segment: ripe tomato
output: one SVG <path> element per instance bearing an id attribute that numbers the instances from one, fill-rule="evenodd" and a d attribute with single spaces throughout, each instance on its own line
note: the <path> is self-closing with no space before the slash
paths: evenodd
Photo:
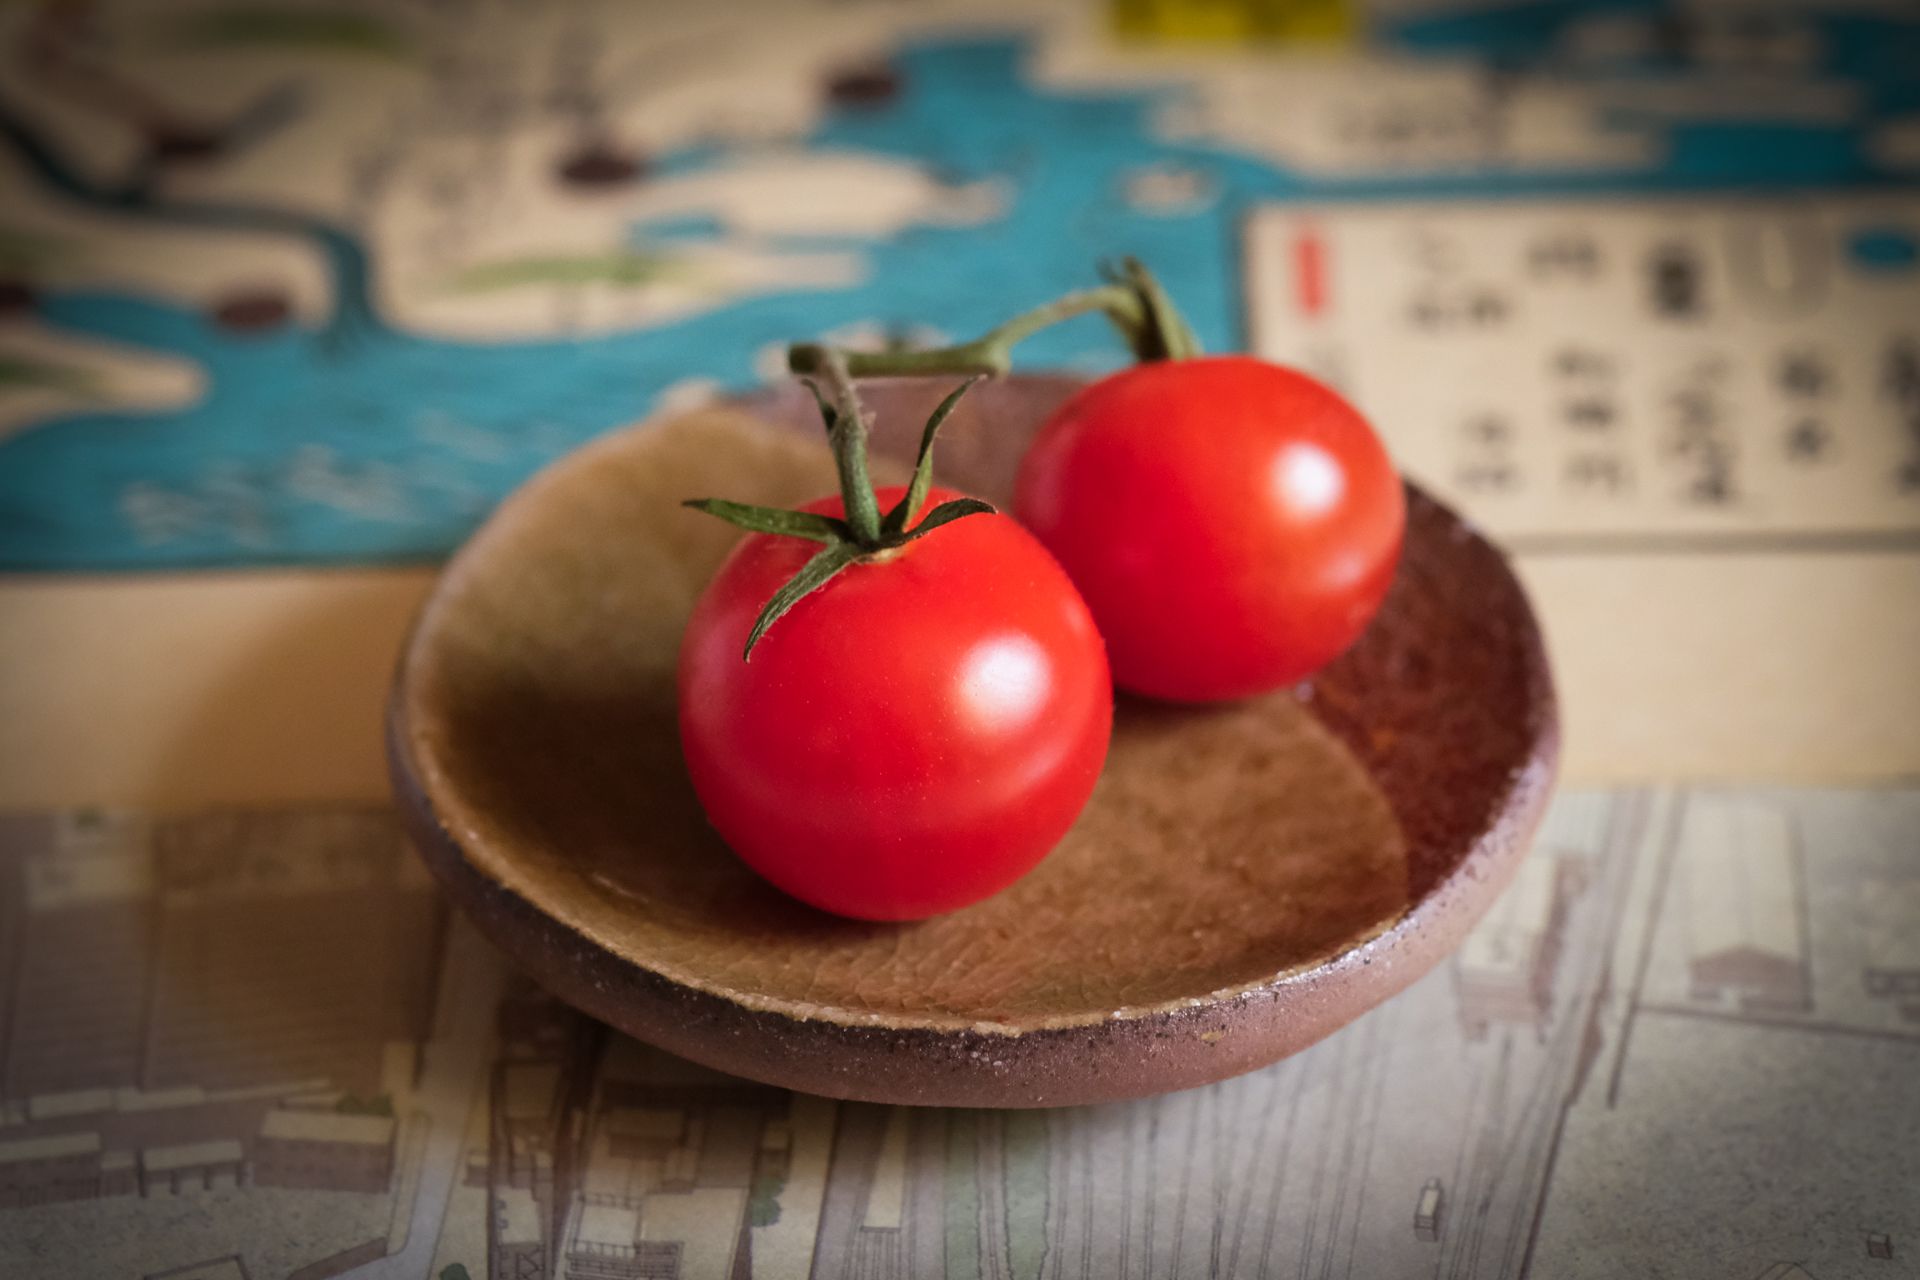
<path id="1" fill-rule="evenodd" d="M 678 672 L 680 734 L 690 776 L 709 818 L 731 847 L 762 875 L 795 897 L 839 914 L 878 920 L 913 919 L 956 909 L 1001 890 L 1036 865 L 1079 816 L 1105 759 L 1111 725 L 1112 695 L 1104 648 L 1085 605 L 1062 569 L 1034 538 L 1006 515 L 972 516 L 840 573 L 778 618 L 743 663 L 742 647 L 760 609 L 820 548 L 799 538 L 752 533 L 736 546 L 697 603 L 683 639 Z M 843 502 L 836 496 L 804 509 L 839 517 Z M 878 496 L 888 506 L 904 492 L 897 487 Z M 956 496 L 935 490 L 928 506 Z"/>
<path id="2" fill-rule="evenodd" d="M 1404 491 L 1385 450 L 1364 419 L 1334 391 L 1300 373 L 1243 355 L 1152 362 L 1129 368 L 1086 387 L 1059 409 L 1038 433 L 1019 472 L 1014 512 L 1056 556 L 1082 592 L 1104 636 L 1117 684 L 1154 698 L 1197 702 L 1238 698 L 1277 688 L 1314 672 L 1352 644 L 1374 615 L 1394 576 L 1404 525 Z"/>

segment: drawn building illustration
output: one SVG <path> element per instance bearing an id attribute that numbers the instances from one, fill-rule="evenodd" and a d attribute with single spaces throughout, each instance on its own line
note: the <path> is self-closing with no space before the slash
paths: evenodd
<path id="1" fill-rule="evenodd" d="M 441 908 L 423 868 L 389 829 L 387 816 L 338 811 L 289 823 L 270 815 L 232 814 L 162 827 L 155 840 L 163 892 L 161 929 L 141 1083 L 156 1089 L 189 1082 L 209 1087 L 238 1087 L 274 1080 L 321 1078 L 357 1094 L 380 1092 L 386 1044 L 419 1039 L 428 1013 Z"/>
<path id="2" fill-rule="evenodd" d="M 599 1027 L 522 978 L 513 980 L 497 1011 L 498 1043 L 488 1085 L 488 1124 L 485 1148 L 467 1153 L 467 1183 L 487 1189 L 487 1243 L 492 1275 L 497 1280 L 528 1280 L 555 1275 L 557 1220 L 564 1199 L 559 1184 L 571 1171 L 581 1103 L 589 1090 L 596 1051 L 604 1035 Z"/>
<path id="3" fill-rule="evenodd" d="M 245 1153 L 237 1140 L 221 1138 L 202 1141 L 145 1147 L 139 1154 L 140 1193 L 149 1198 L 236 1187 L 245 1179 Z"/>
<path id="4" fill-rule="evenodd" d="M 906 1275 L 906 1260 L 903 1237 L 908 1186 L 909 1115 L 904 1109 L 888 1108 L 880 1146 L 876 1155 L 856 1241 L 855 1274 L 879 1276 Z"/>
<path id="5" fill-rule="evenodd" d="M 584 1127 L 579 1175 L 572 1188 L 562 1232 L 563 1275 L 570 1280 L 673 1280 L 749 1273 L 750 1233 L 759 1198 L 768 1210 L 786 1174 L 785 1123 L 792 1095 L 705 1071 L 622 1038 L 606 1046 Z"/>
<path id="6" fill-rule="evenodd" d="M 1804 911 L 1801 853 L 1788 814 L 1761 801 L 1705 795 L 1695 798 L 1685 814 L 1682 841 L 1690 997 L 1699 1002 L 1734 1002 L 1745 1011 L 1804 1011 L 1810 1007 L 1809 961 Z"/>
<path id="7" fill-rule="evenodd" d="M 147 973 L 158 921 L 155 871 L 146 825 L 91 816 L 58 820 L 50 849 L 21 868 L 20 916 L 0 1091 L 8 1100 L 97 1087 L 129 1087 L 139 1083 Z"/>
<path id="8" fill-rule="evenodd" d="M 1548 1015 L 1569 906 L 1587 882 L 1584 860 L 1575 855 L 1548 856 L 1546 852 L 1523 861 L 1511 886 L 1464 942 L 1454 965 L 1462 1027 L 1472 1039 L 1482 1038 L 1493 1023 L 1524 1025 L 1543 1033 Z"/>
<path id="9" fill-rule="evenodd" d="M 1439 1177 L 1431 1177 L 1423 1184 L 1416 1201 L 1413 1225 L 1416 1238 L 1428 1242 L 1439 1241 L 1441 1234 L 1441 1216 L 1444 1203 L 1443 1183 Z"/>
<path id="10" fill-rule="evenodd" d="M 102 1195 L 103 1159 L 100 1136 L 95 1133 L 67 1133 L 0 1142 L 0 1210 Z"/>
<path id="11" fill-rule="evenodd" d="M 1897 880 L 1871 878 L 1860 884 L 1856 905 L 1866 953 L 1862 977 L 1866 994 L 1891 1006 L 1906 1023 L 1920 1023 L 1920 931 L 1911 922 L 1920 919 L 1920 877 Z"/>
<path id="12" fill-rule="evenodd" d="M 384 1193 L 394 1177 L 398 1129 L 390 1096 L 409 1087 L 418 1044 L 428 1033 L 444 909 L 390 816 L 378 810 L 343 810 L 221 814 L 151 823 L 88 811 L 54 819 L 37 846 L 0 861 L 0 911 L 12 920 L 17 944 L 0 955 L 0 1210 L 65 1200 L 123 1196 L 160 1197 L 255 1185 Z"/>
<path id="13" fill-rule="evenodd" d="M 149 1273 L 142 1280 L 252 1280 L 242 1260 L 236 1254 Z"/>
<path id="14" fill-rule="evenodd" d="M 516 977 L 500 1006 L 485 1144 L 465 1153 L 465 1185 L 487 1190 L 488 1274 L 491 1280 L 729 1280 L 756 1274 L 756 1247 L 784 1254 L 783 1273 L 791 1273 L 803 1249 L 809 1273 L 886 1280 L 923 1274 L 941 1249 L 940 1204 L 947 1127 L 945 1113 L 837 1103 L 795 1095 L 717 1073 L 609 1032 Z"/>
<path id="15" fill-rule="evenodd" d="M 282 1108 L 269 1112 L 261 1124 L 253 1155 L 253 1179 L 258 1184 L 325 1190 L 376 1192 L 385 1188 L 392 1177 L 396 1123 L 392 1117 Z"/>
<path id="16" fill-rule="evenodd" d="M 839 1110 L 817 1236 L 815 1263 L 818 1274 L 871 1277 L 875 1280 L 904 1280 L 933 1272 L 942 1241 L 949 1232 L 964 1236 L 1024 1229 L 1008 1224 L 1003 1205 L 982 1204 L 977 1215 L 958 1212 L 946 1204 L 939 1182 L 939 1169 L 956 1153 L 974 1158 L 976 1173 L 992 1187 L 1002 1181 L 989 1163 L 979 1163 L 983 1148 L 944 1116 L 913 1108 L 870 1105 L 843 1105 Z M 1048 1142 L 1043 1124 L 1033 1132 L 1038 1140 L 1029 1154 L 1044 1160 Z"/>

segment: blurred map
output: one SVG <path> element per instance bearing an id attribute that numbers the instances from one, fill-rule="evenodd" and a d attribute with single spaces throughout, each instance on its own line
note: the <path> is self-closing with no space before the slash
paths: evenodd
<path id="1" fill-rule="evenodd" d="M 1527 299 L 1579 265 L 1580 239 L 1669 207 L 1652 193 L 1807 192 L 1783 249 L 1757 231 L 1752 270 L 1800 272 L 1836 191 L 1911 186 L 1920 165 L 1920 20 L 1907 5 L 1562 4 L 1491 8 L 1421 2 L 1114 6 L 1131 30 L 1222 29 L 1264 13 L 1280 33 L 1318 38 L 1245 48 L 1121 39 L 1106 5 L 1018 0 L 860 0 L 712 5 L 474 0 L 101 3 L 0 5 L 0 523 L 0 570 L 44 570 L 397 560 L 439 557 L 530 470 L 603 430 L 776 374 L 782 342 L 823 332 L 845 342 L 924 342 L 978 331 L 1012 310 L 1086 283 L 1098 258 L 1134 252 L 1163 274 L 1210 347 L 1270 346 L 1257 271 L 1261 229 L 1292 206 L 1606 194 L 1607 206 L 1556 205 L 1567 258 L 1514 281 L 1499 315 L 1463 296 L 1485 359 L 1509 359 Z M 1885 299 L 1872 340 L 1906 352 L 1899 385 L 1912 383 L 1920 284 L 1910 197 L 1848 249 Z M 1847 434 L 1873 436 L 1862 457 L 1902 446 L 1911 478 L 1915 410 L 1910 387 L 1887 415 L 1839 404 L 1786 446 L 1809 458 Z M 1362 397 L 1423 480 L 1448 480 L 1426 462 L 1465 426 Z M 1090 318 L 1022 349 L 1032 366 L 1110 367 L 1121 353 Z M 1418 386 L 1459 372 L 1443 318 L 1393 347 Z M 1766 453 L 1781 425 L 1732 416 L 1715 446 Z M 1765 311 L 1769 298 L 1728 295 L 1714 323 Z M 1453 466 L 1498 476 L 1498 439 Z M 1912 523 L 1912 484 L 1876 500 Z M 1581 466 L 1588 486 L 1612 484 L 1605 461 Z M 1434 271 L 1433 243 L 1408 270 Z"/>
<path id="2" fill-rule="evenodd" d="M 1035 1112 L 909 1111 L 790 1095 L 663 1057 L 541 995 L 444 906 L 382 806 L 286 807 L 286 797 L 379 796 L 378 688 L 427 572 L 66 580 L 65 571 L 436 561 L 530 471 L 602 431 L 776 376 L 787 339 L 934 343 L 1086 282 L 1098 258 L 1137 253 L 1165 277 L 1207 344 L 1302 363 L 1354 395 L 1411 473 L 1511 546 L 1547 625 L 1566 699 L 1570 758 L 1592 778 L 1912 779 L 1920 746 L 1920 17 L 1911 4 L 1236 0 L 757 0 L 700 6 L 615 0 L 28 0 L 0 6 L 0 625 L 0 1144 L 0 1277 L 204 1280 L 381 1276 L 456 1280 L 1416 1278 L 1660 1276 L 1808 1280 L 1920 1276 L 1920 790 L 1671 786 L 1564 794 L 1514 885 L 1456 957 L 1315 1049 L 1236 1081 L 1127 1105 Z M 1091 318 L 1021 348 L 1030 367 L 1111 368 L 1121 353 Z M 129 810 L 57 807 L 104 794 Z"/>
<path id="3" fill-rule="evenodd" d="M 12 816 L 0 830 L 0 1273 L 25 1277 L 423 1277 L 451 1280 L 819 1280 L 1239 1277 L 1515 1277 L 1718 1276 L 1741 1280 L 1881 1280 L 1920 1273 L 1920 868 L 1912 854 L 1920 791 L 1700 790 L 1571 793 L 1560 798 L 1514 885 L 1455 957 L 1406 992 L 1311 1050 L 1238 1080 L 1136 1103 L 1030 1112 L 949 1111 L 837 1103 L 725 1077 L 631 1042 L 541 994 L 447 913 L 383 809 L 262 809 L 165 819 L 92 811 Z"/>

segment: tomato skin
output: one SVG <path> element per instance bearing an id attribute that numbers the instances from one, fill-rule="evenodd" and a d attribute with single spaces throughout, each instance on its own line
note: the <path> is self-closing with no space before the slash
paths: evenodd
<path id="1" fill-rule="evenodd" d="M 1111 728 L 1112 692 L 1104 648 L 1084 603 L 1059 565 L 1032 536 L 1005 514 L 962 518 L 900 548 L 883 562 L 853 564 L 774 623 L 743 663 L 745 637 L 762 606 L 820 547 L 796 538 L 751 534 L 733 549 L 695 606 L 682 642 L 678 672 L 679 726 L 688 771 L 709 819 L 739 856 L 785 892 L 828 911 L 871 920 L 910 920 L 950 911 L 998 892 L 1035 866 L 1078 818 L 1104 762 Z M 837 496 L 804 509 L 840 516 Z M 957 495 L 935 489 L 922 511 Z M 880 490 L 883 511 L 902 491 Z"/>
<path id="2" fill-rule="evenodd" d="M 1305 375 L 1245 355 L 1144 363 L 1093 383 L 1075 395 L 1042 426 L 1020 468 L 1014 511 L 1068 570 L 1102 629 L 1117 684 L 1138 693 L 1175 702 L 1209 702 L 1247 697 L 1292 683 L 1316 671 L 1351 645 L 1373 617 L 1393 579 L 1405 523 L 1403 482 L 1366 421 L 1335 392 Z"/>

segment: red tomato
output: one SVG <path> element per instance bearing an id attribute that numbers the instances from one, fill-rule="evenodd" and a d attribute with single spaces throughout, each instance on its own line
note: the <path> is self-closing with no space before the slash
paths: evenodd
<path id="1" fill-rule="evenodd" d="M 682 643 L 678 675 L 680 736 L 693 785 L 714 827 L 748 864 L 787 893 L 832 912 L 875 920 L 916 919 L 961 907 L 995 893 L 1026 873 L 1052 849 L 1082 810 L 1105 759 L 1111 725 L 1112 693 L 1103 645 L 1085 605 L 1062 569 L 1032 536 L 1008 516 L 980 514 L 955 521 L 872 562 L 853 564 L 776 620 L 744 663 L 742 647 L 758 612 L 820 547 L 795 537 L 750 534 L 730 554 L 695 607 Z M 804 509 L 840 516 L 837 496 Z M 903 492 L 896 487 L 879 493 L 883 510 Z M 955 495 L 935 489 L 926 509 Z"/>
<path id="2" fill-rule="evenodd" d="M 1060 560 L 1084 596 L 1104 636 L 1117 684 L 1160 699 L 1197 702 L 1239 698 L 1279 687 L 1311 674 L 1351 645 L 1374 615 L 1394 576 L 1404 525 L 1403 486 L 1381 444 L 1364 419 L 1334 391 L 1299 373 L 1243 355 L 1142 363 L 1079 391 L 1040 429 L 1019 472 L 1014 512 Z"/>

